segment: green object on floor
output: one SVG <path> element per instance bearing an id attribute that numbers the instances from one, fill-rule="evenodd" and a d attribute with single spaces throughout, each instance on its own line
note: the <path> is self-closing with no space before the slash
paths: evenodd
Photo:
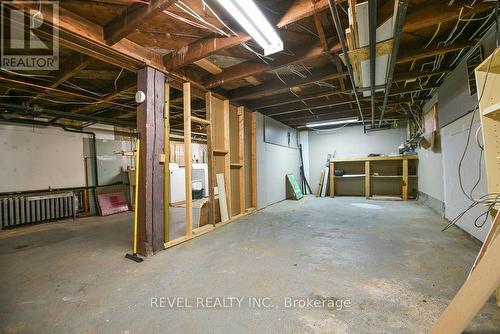
<path id="1" fill-rule="evenodd" d="M 292 189 L 293 194 L 294 196 L 293 197 L 297 200 L 301 199 L 303 196 L 303 194 L 300 188 L 294 175 L 292 174 L 287 174 L 286 177 L 288 182 Z"/>
<path id="2" fill-rule="evenodd" d="M 204 189 L 199 189 L 201 190 L 192 190 L 192 199 L 202 199 L 203 197 L 203 193 Z"/>

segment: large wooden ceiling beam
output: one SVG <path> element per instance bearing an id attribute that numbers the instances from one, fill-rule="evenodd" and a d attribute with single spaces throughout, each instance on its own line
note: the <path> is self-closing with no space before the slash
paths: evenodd
<path id="1" fill-rule="evenodd" d="M 198 89 L 193 90 L 193 96 L 203 98 L 205 89 L 202 84 L 191 78 L 171 72 L 168 72 L 164 65 L 162 56 L 161 55 L 131 41 L 124 38 L 112 46 L 107 45 L 104 40 L 104 32 L 103 27 L 59 6 L 59 17 L 57 21 L 52 15 L 52 12 L 47 4 L 42 3 L 40 7 L 36 4 L 30 2 L 18 1 L 12 1 L 7 4 L 14 8 L 28 12 L 31 10 L 40 10 L 46 23 L 35 31 L 43 37 L 52 38 L 52 26 L 58 27 L 59 33 L 59 41 L 61 45 L 78 52 L 114 65 L 134 72 L 146 66 L 152 67 L 168 74 L 173 79 L 178 80 L 171 83 L 174 88 L 182 90 L 182 82 L 191 82 L 193 87 Z"/>
<path id="2" fill-rule="evenodd" d="M 168 70 L 172 70 L 176 69 L 206 57 L 218 51 L 238 45 L 251 39 L 251 37 L 244 33 L 239 33 L 238 36 L 224 37 L 217 37 L 199 40 L 172 52 L 164 56 L 164 62 Z"/>
<path id="3" fill-rule="evenodd" d="M 265 64 L 248 61 L 229 67 L 223 72 L 217 75 L 210 76 L 204 83 L 205 87 L 208 89 L 216 87 L 226 83 L 245 78 L 249 76 L 256 75 L 278 69 L 282 67 L 302 62 L 303 61 L 320 57 L 324 55 L 325 53 L 320 45 L 318 44 L 311 47 L 305 47 L 300 51 L 296 52 L 294 56 L 292 56 L 285 54 L 281 54 L 275 58 L 275 60 L 269 64 Z M 341 47 L 337 44 L 330 49 L 330 52 L 338 52 Z"/>
<path id="4" fill-rule="evenodd" d="M 123 39 L 153 17 L 177 2 L 179 0 L 151 0 L 149 5 L 141 3 L 132 4 L 120 15 L 111 20 L 104 28 L 104 39 L 108 45 L 113 45 Z"/>
<path id="5" fill-rule="evenodd" d="M 327 9 L 329 5 L 327 0 L 316 0 L 318 1 L 310 0 L 296 0 L 277 24 L 277 28 L 281 28 L 295 22 L 307 17 L 311 16 Z M 336 3 L 340 3 L 345 2 L 345 0 L 336 0 Z"/>
<path id="6" fill-rule="evenodd" d="M 266 82 L 258 86 L 238 89 L 234 90 L 234 94 L 230 95 L 230 100 L 237 101 L 257 97 L 266 94 L 274 93 L 274 94 L 286 91 L 294 87 L 312 84 L 319 82 L 347 77 L 347 72 L 333 72 L 330 70 L 327 69 L 318 71 L 318 73 L 305 79 L 296 79 L 289 82 L 285 85 L 280 81 L 276 81 L 274 80 Z"/>

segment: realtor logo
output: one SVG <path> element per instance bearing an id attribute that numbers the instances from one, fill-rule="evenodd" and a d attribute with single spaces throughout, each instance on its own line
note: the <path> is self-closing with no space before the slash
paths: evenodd
<path id="1" fill-rule="evenodd" d="M 16 1 L 15 4 L 21 6 L 14 8 L 8 5 L 9 1 L 1 1 L 0 5 L 1 11 L 1 38 L 0 67 L 9 70 L 59 70 L 59 39 L 57 26 L 59 18 L 59 1 Z M 51 17 L 51 21 L 46 20 Z"/>

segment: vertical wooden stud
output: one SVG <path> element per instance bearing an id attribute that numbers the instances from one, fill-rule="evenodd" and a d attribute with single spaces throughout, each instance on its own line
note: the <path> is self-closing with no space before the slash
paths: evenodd
<path id="1" fill-rule="evenodd" d="M 335 183 L 334 166 L 334 162 L 332 161 L 331 160 L 329 165 L 330 175 L 330 197 L 332 197 L 333 199 L 335 192 Z"/>
<path id="2" fill-rule="evenodd" d="M 256 112 L 252 112 L 251 117 L 251 143 L 252 141 L 251 149 L 251 174 L 252 190 L 251 192 L 252 196 L 251 200 L 251 204 L 253 208 L 257 208 L 257 157 L 256 159 L 257 153 L 256 144 L 257 144 L 256 140 L 257 114 Z"/>
<path id="3" fill-rule="evenodd" d="M 216 176 L 213 152 L 213 134 L 214 114 L 212 108 L 212 93 L 208 91 L 205 95 L 206 115 L 206 119 L 211 122 L 207 127 L 207 134 L 208 174 L 208 189 L 209 195 L 208 208 L 209 216 L 208 214 L 209 224 L 215 225 L 215 211 L 214 207 L 215 199 L 214 191 L 215 181 Z"/>
<path id="4" fill-rule="evenodd" d="M 369 193 L 371 193 L 370 184 L 371 186 L 370 173 L 370 161 L 368 160 L 366 161 L 365 162 L 365 196 L 367 199 L 370 198 L 371 194 Z"/>
<path id="5" fill-rule="evenodd" d="M 192 236 L 192 183 L 191 179 L 192 175 L 192 167 L 191 163 L 192 159 L 191 148 L 191 91 L 190 82 L 183 83 L 183 99 L 184 121 L 184 137 L 185 171 L 185 180 L 186 208 L 185 231 L 185 236 Z"/>
<path id="6" fill-rule="evenodd" d="M 165 100 L 164 109 L 164 153 L 165 157 L 163 178 L 164 182 L 164 197 L 163 201 L 164 207 L 163 215 L 164 235 L 164 244 L 170 240 L 170 214 L 169 210 L 170 204 L 170 172 L 169 168 L 170 158 L 170 125 L 169 123 L 170 119 L 169 115 L 170 109 L 170 84 L 165 83 L 164 88 L 164 102 Z"/>
<path id="7" fill-rule="evenodd" d="M 402 179 L 403 183 L 402 188 L 402 198 L 404 201 L 408 200 L 408 159 L 404 158 L 402 161 L 403 178 Z"/>
<path id="8" fill-rule="evenodd" d="M 237 110 L 238 120 L 238 126 L 239 124 L 238 133 L 239 142 L 238 149 L 238 161 L 241 166 L 239 169 L 239 194 L 240 210 L 240 214 L 245 213 L 246 209 L 245 202 L 246 204 L 245 191 L 245 179 L 244 156 L 244 151 L 245 147 L 244 142 L 244 132 L 245 128 L 244 125 L 244 121 L 245 111 L 243 106 L 239 106 Z"/>
<path id="9" fill-rule="evenodd" d="M 227 200 L 227 205 L 229 217 L 230 219 L 232 216 L 232 205 L 231 196 L 232 192 L 231 183 L 231 172 L 230 165 L 231 161 L 230 154 L 230 119 L 229 115 L 230 107 L 229 100 L 223 100 L 223 115 L 224 123 L 223 121 L 224 130 L 223 128 L 224 140 L 224 148 L 227 152 L 224 159 L 224 172 L 225 184 Z"/>

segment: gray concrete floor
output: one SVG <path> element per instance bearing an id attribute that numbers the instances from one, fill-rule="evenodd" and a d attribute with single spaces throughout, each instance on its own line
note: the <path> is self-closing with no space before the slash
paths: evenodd
<path id="1" fill-rule="evenodd" d="M 29 227 L 0 233 L 0 331 L 8 333 L 265 333 L 426 333 L 463 283 L 479 249 L 480 245 L 458 229 L 440 232 L 445 222 L 431 211 L 415 202 L 370 201 L 360 198 L 321 198 L 307 197 L 299 201 L 286 201 L 270 207 L 188 242 L 163 252 L 138 264 L 122 258 L 130 248 L 132 215 L 128 213 L 105 218 L 96 217 Z M 500 313 L 492 297 L 469 327 L 467 333 L 500 333 Z M 235 302 L 234 307 L 212 309 L 196 307 L 196 297 L 225 297 L 270 297 L 264 300 L 267 308 L 249 307 L 245 298 L 240 309 Z M 151 297 L 187 297 L 191 308 L 151 307 Z M 318 308 L 287 307 L 287 297 L 301 298 L 324 303 Z M 344 309 L 328 305 L 330 301 L 344 302 Z"/>

